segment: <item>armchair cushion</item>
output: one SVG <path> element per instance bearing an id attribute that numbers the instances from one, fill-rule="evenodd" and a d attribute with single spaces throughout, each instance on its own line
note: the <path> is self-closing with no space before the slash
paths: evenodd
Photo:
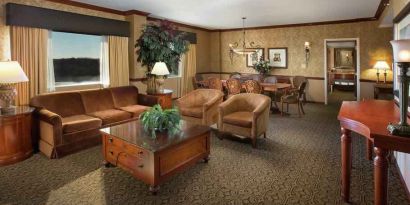
<path id="1" fill-rule="evenodd" d="M 97 128 L 101 127 L 102 122 L 100 119 L 85 115 L 76 115 L 68 117 L 62 118 L 63 133 L 69 133 L 81 131 L 95 129 L 99 129 Z"/>
<path id="2" fill-rule="evenodd" d="M 139 115 L 151 107 L 140 105 L 128 105 L 130 106 L 121 107 L 118 109 L 131 113 L 132 115 L 132 117 L 137 118 L 139 117 Z"/>
<path id="3" fill-rule="evenodd" d="M 126 120 L 131 118 L 132 116 L 132 114 L 121 110 L 113 109 L 109 109 L 107 110 L 99 111 L 91 113 L 88 113 L 88 115 L 98 118 L 102 120 L 102 125 L 104 126 L 108 124 L 114 123 Z"/>
<path id="4" fill-rule="evenodd" d="M 234 112 L 224 116 L 223 118 L 223 122 L 226 123 L 239 126 L 242 127 L 247 127 L 252 128 L 253 114 L 252 112 L 241 111 L 239 112 Z"/>
<path id="5" fill-rule="evenodd" d="M 203 113 L 202 106 L 197 106 L 195 107 L 180 107 L 180 113 L 183 115 L 197 118 L 201 118 L 203 117 Z"/>

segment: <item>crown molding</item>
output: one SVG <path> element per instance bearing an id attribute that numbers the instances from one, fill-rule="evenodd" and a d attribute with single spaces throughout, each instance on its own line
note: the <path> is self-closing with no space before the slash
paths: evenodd
<path id="1" fill-rule="evenodd" d="M 166 19 L 162 19 L 154 17 L 149 17 L 150 13 L 142 11 L 136 10 L 121 11 L 119 10 L 103 7 L 98 6 L 90 4 L 78 2 L 70 0 L 46 0 L 46 1 L 58 3 L 89 9 L 110 13 L 120 15 L 126 16 L 131 15 L 135 15 L 146 16 L 148 21 L 154 21 L 167 20 L 179 26 L 194 29 L 200 30 L 208 32 L 225 32 L 242 30 L 243 28 L 217 29 L 209 29 L 198 26 L 194 26 L 177 22 L 170 20 Z M 389 4 L 389 0 L 381 0 L 377 10 L 374 17 L 360 18 L 343 20 L 329 21 L 315 22 L 294 24 L 274 25 L 269 26 L 249 27 L 244 29 L 249 30 L 268 29 L 279 28 L 294 27 L 307 26 L 326 25 L 335 24 L 352 23 L 370 21 L 375 21 L 379 19 L 385 9 Z M 410 2 L 394 20 L 396 22 L 401 18 L 400 14 L 404 15 L 410 12 Z"/>

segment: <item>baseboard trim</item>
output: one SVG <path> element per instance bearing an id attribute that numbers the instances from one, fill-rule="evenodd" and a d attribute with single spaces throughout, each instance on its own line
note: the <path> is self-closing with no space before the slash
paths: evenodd
<path id="1" fill-rule="evenodd" d="M 401 172 L 396 159 L 394 155 L 392 157 L 392 162 L 393 160 L 392 165 L 393 163 L 396 168 L 400 179 L 400 180 L 402 184 L 402 186 L 404 186 L 406 194 L 407 194 L 408 201 L 410 202 L 410 192 L 407 186 L 403 176 Z"/>

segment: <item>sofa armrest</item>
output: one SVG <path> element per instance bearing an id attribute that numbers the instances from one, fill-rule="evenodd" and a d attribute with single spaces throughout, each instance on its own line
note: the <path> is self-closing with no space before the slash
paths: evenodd
<path id="1" fill-rule="evenodd" d="M 62 120 L 61 116 L 57 114 L 45 109 L 40 109 L 38 113 L 39 119 L 48 123 L 54 126 L 61 126 L 62 124 Z"/>
<path id="2" fill-rule="evenodd" d="M 142 94 L 138 94 L 138 104 L 152 107 L 153 106 L 157 104 L 159 104 L 159 98 L 155 96 Z"/>

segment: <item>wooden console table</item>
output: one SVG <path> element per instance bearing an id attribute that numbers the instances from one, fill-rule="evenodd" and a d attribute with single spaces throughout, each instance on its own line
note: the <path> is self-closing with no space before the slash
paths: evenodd
<path id="1" fill-rule="evenodd" d="M 389 94 L 393 95 L 393 84 L 389 83 L 376 83 L 374 86 L 374 99 L 378 99 L 379 98 L 379 94 L 383 93 L 384 94 Z"/>
<path id="2" fill-rule="evenodd" d="M 358 102 L 343 102 L 338 117 L 341 126 L 342 172 L 342 179 L 341 196 L 345 202 L 349 202 L 350 193 L 352 157 L 351 150 L 351 131 L 355 132 L 367 138 L 367 158 L 372 159 L 372 146 L 376 155 L 374 159 L 374 204 L 379 205 L 387 205 L 388 197 L 387 191 L 388 187 L 388 155 L 389 151 L 397 151 L 410 153 L 410 138 L 390 135 L 387 129 L 387 125 L 391 122 L 397 123 L 399 120 L 399 109 L 393 101 L 377 100 L 369 100 Z"/>

